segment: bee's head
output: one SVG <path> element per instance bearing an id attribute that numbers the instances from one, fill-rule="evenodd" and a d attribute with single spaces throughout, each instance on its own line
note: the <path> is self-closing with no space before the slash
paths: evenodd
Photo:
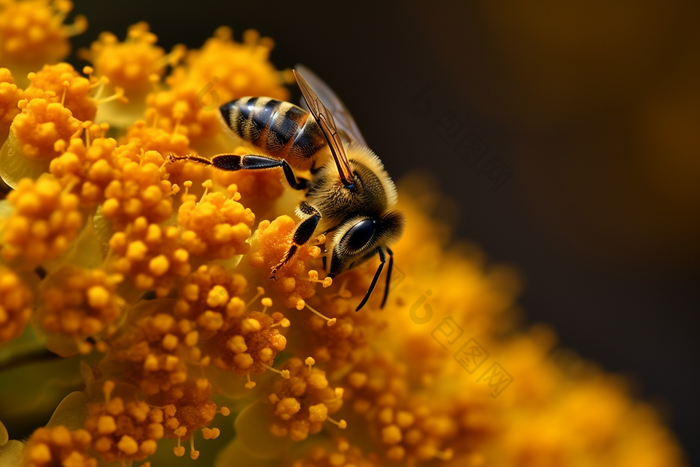
<path id="1" fill-rule="evenodd" d="M 340 224 L 333 237 L 332 246 L 332 254 L 329 275 L 334 277 L 343 272 L 362 263 L 377 254 L 378 247 L 386 247 L 396 242 L 402 235 L 405 223 L 405 216 L 400 211 L 390 210 L 376 217 L 359 215 L 344 221 Z"/>

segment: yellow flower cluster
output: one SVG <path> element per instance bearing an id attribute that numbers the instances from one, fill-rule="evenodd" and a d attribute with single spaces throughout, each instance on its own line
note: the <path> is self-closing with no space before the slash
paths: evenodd
<path id="1" fill-rule="evenodd" d="M 30 290 L 15 272 L 8 268 L 0 266 L 0 344 L 8 341 L 13 338 L 17 337 L 21 334 L 31 315 L 32 297 Z"/>
<path id="2" fill-rule="evenodd" d="M 51 467 L 55 465 L 64 465 L 74 467 L 97 467 L 97 460 L 87 453 L 92 439 L 89 433 L 83 429 L 72 431 L 63 426 L 58 426 L 51 428 L 38 428 L 27 443 L 24 464 L 28 467 Z"/>
<path id="3" fill-rule="evenodd" d="M 87 28 L 87 20 L 83 15 L 76 16 L 74 25 L 63 25 L 66 15 L 72 10 L 72 2 L 65 0 L 9 0 L 2 2 L 0 17 L 0 59 L 4 64 L 20 74 L 23 83 L 28 72 L 33 71 L 45 64 L 53 64 L 66 57 L 70 51 L 69 37 L 84 32 Z"/>
<path id="4" fill-rule="evenodd" d="M 72 116 L 81 121 L 94 120 L 97 109 L 96 101 L 91 94 L 91 84 L 88 79 L 78 74 L 70 64 L 64 63 L 53 65 L 45 65 L 39 72 L 29 73 L 28 78 L 32 84 L 26 90 L 24 95 L 26 99 L 30 101 L 35 98 L 41 98 L 50 95 L 54 97 L 60 96 L 61 102 L 71 112 Z"/>
<path id="5" fill-rule="evenodd" d="M 167 56 L 162 48 L 156 46 L 157 38 L 150 30 L 147 23 L 141 22 L 129 27 L 126 42 L 119 42 L 114 34 L 107 32 L 100 33 L 98 41 L 94 42 L 88 51 L 81 51 L 81 55 L 87 60 L 92 62 L 95 70 L 99 75 L 107 77 L 112 84 L 124 88 L 130 96 L 135 93 L 141 94 L 145 89 L 150 89 L 150 79 L 152 75 L 162 76 L 168 63 L 176 63 L 182 52 L 181 48 L 171 57 Z"/>
<path id="6" fill-rule="evenodd" d="M 152 95 L 148 101 L 149 110 L 147 116 L 155 118 L 157 126 L 175 134 L 180 129 L 193 141 L 203 142 L 204 138 L 213 138 L 220 130 L 215 113 L 207 109 L 212 103 L 212 97 L 203 95 L 202 91 L 216 91 L 221 104 L 237 97 L 263 95 L 283 100 L 288 99 L 289 93 L 283 85 L 277 72 L 268 60 L 269 54 L 274 45 L 270 38 L 260 38 L 257 32 L 251 30 L 244 32 L 244 43 L 239 43 L 232 40 L 232 32 L 229 28 L 221 27 L 215 32 L 215 36 L 207 41 L 200 50 L 192 51 L 186 56 L 184 65 L 175 68 L 166 81 L 170 89 Z"/>
<path id="7" fill-rule="evenodd" d="M 554 349 L 554 334 L 543 327 L 519 328 L 514 310 L 520 283 L 511 269 L 489 264 L 475 246 L 447 243 L 449 227 L 429 216 L 438 196 L 418 181 L 408 179 L 399 188 L 409 227 L 395 249 L 394 286 L 383 311 L 380 306 L 385 285 L 382 279 L 361 313 L 354 312 L 373 279 L 377 258 L 332 280 L 323 273 L 323 234 L 309 241 L 270 279 L 270 271 L 288 251 L 297 224 L 291 216 L 297 197 L 284 189 L 278 170 L 230 173 L 183 161 L 168 163 L 168 155 L 246 153 L 252 148 L 228 135 L 219 122 L 216 105 L 238 97 L 259 95 L 288 100 L 289 72 L 276 70 L 268 58 L 274 42 L 248 30 L 238 43 L 229 28 L 221 28 L 197 50 L 178 46 L 167 54 L 145 22 L 130 27 L 124 42 L 108 32 L 79 54 L 92 64 L 79 71 L 61 61 L 69 51 L 68 37 L 85 28 L 84 18 L 69 26 L 62 25 L 71 2 L 56 0 L 7 0 L 0 5 L 0 67 L 0 153 L 0 177 L 11 188 L 0 204 L 0 341 L 4 357 L 24 359 L 23 346 L 46 347 L 63 357 L 81 358 L 85 390 L 66 397 L 47 426 L 36 430 L 25 443 L 7 441 L 0 423 L 0 465 L 11 467 L 92 467 L 108 463 L 164 466 L 186 453 L 203 464 L 309 467 L 372 467 L 381 465 L 508 466 L 683 466 L 681 449 L 652 409 L 630 397 L 623 384 L 578 358 Z M 199 437 L 229 441 L 219 453 L 193 445 Z M 235 432 L 216 415 L 236 414 Z"/>
<path id="8" fill-rule="evenodd" d="M 298 459 L 290 467 L 375 467 L 379 465 L 377 462 L 366 458 L 358 447 L 354 446 L 350 446 L 346 440 L 341 438 L 337 440 L 337 448 L 333 450 L 322 447 L 316 447 L 311 450 L 306 459 Z"/>
<path id="9" fill-rule="evenodd" d="M 175 385 L 183 384 L 187 378 L 187 361 L 191 356 L 193 361 L 199 361 L 201 353 L 196 346 L 198 342 L 198 333 L 190 321 L 183 319 L 177 321 L 171 315 L 164 313 L 139 318 L 135 329 L 114 342 L 114 358 L 119 361 L 128 362 L 129 367 L 127 373 L 132 381 L 137 384 L 144 393 L 151 395 L 168 390 Z"/>
<path id="10" fill-rule="evenodd" d="M 81 188 L 77 194 L 80 198 L 80 204 L 84 206 L 94 206 L 105 202 L 105 189 L 111 182 L 119 180 L 119 172 L 110 162 L 110 155 L 114 153 L 116 146 L 116 140 L 109 138 L 100 137 L 92 140 L 91 144 L 88 148 L 83 138 L 72 138 L 62 154 L 51 160 L 49 170 L 60 182 L 64 187 L 73 185 Z M 87 131 L 92 132 L 91 127 Z"/>
<path id="11" fill-rule="evenodd" d="M 251 241 L 252 252 L 250 258 L 250 264 L 265 273 L 271 270 L 285 254 L 289 246 L 289 242 L 295 227 L 295 222 L 291 217 L 283 215 L 271 222 L 266 220 L 260 222 L 257 230 Z M 273 288 L 284 296 L 286 307 L 294 307 L 303 308 L 305 299 L 311 297 L 315 292 L 316 281 L 310 279 L 308 265 L 309 259 L 318 258 L 322 250 L 317 246 L 310 243 L 299 248 L 292 259 L 286 267 L 278 272 Z"/>
<path id="12" fill-rule="evenodd" d="M 159 408 L 154 408 L 142 401 L 130 400 L 126 402 L 120 397 L 110 398 L 114 386 L 114 382 L 108 381 L 103 385 L 106 398 L 105 402 L 95 402 L 88 405 L 89 414 L 85 421 L 85 428 L 92 436 L 94 449 L 103 460 L 110 462 L 143 459 L 156 452 L 156 441 L 162 438 L 164 434 L 164 411 Z"/>
<path id="13" fill-rule="evenodd" d="M 210 332 L 216 332 L 222 328 L 224 316 L 234 317 L 241 314 L 245 308 L 245 304 L 240 298 L 248 287 L 245 277 L 239 274 L 229 274 L 221 265 L 203 265 L 187 278 L 180 290 L 178 299 L 174 309 L 176 316 L 190 319 L 198 322 Z"/>
<path id="14" fill-rule="evenodd" d="M 16 189 L 8 194 L 7 200 L 14 208 L 2 230 L 2 242 L 0 253 L 4 261 L 25 268 L 32 268 L 45 261 L 62 255 L 76 237 L 83 224 L 83 219 L 77 197 L 64 191 L 59 183 L 49 175 L 36 181 L 24 179 L 20 182 Z"/>
<path id="15" fill-rule="evenodd" d="M 42 282 L 40 288 L 40 307 L 37 314 L 42 327 L 46 332 L 74 339 L 80 352 L 87 355 L 92 349 L 92 345 L 83 341 L 88 337 L 106 336 L 113 334 L 116 330 L 114 324 L 121 316 L 124 300 L 115 293 L 116 286 L 123 280 L 120 274 L 107 274 L 103 269 L 88 270 L 68 265 L 64 265 L 48 275 Z"/>
<path id="16" fill-rule="evenodd" d="M 52 102 L 50 98 L 35 98 L 20 101 L 19 106 L 21 113 L 14 119 L 12 127 L 13 135 L 17 140 L 21 153 L 28 158 L 42 160 L 51 159 L 58 154 L 54 147 L 57 142 L 66 141 L 82 129 L 80 121 L 74 117 L 71 111 L 59 102 Z"/>
<path id="17" fill-rule="evenodd" d="M 251 210 L 246 208 L 238 202 L 240 196 L 235 185 L 231 185 L 228 190 L 232 197 L 228 198 L 222 193 L 213 193 L 205 195 L 197 202 L 193 194 L 180 206 L 178 214 L 178 223 L 183 228 L 182 241 L 186 249 L 191 253 L 210 260 L 231 258 L 236 255 L 248 253 L 250 247 L 247 241 L 250 236 L 255 217 Z M 212 182 L 208 181 L 206 186 L 211 188 Z"/>
<path id="18" fill-rule="evenodd" d="M 15 117 L 21 112 L 18 107 L 18 103 L 23 96 L 23 90 L 15 84 L 10 71 L 6 68 L 0 68 L 0 141 L 4 143 L 9 131 L 10 126 Z"/>
<path id="19" fill-rule="evenodd" d="M 149 224 L 145 217 L 139 217 L 122 232 L 115 232 L 110 241 L 110 247 L 114 257 L 113 267 L 118 272 L 131 280 L 136 288 L 143 291 L 154 290 L 159 297 L 164 297 L 171 291 L 177 278 L 184 278 L 190 272 L 189 255 L 187 251 L 180 246 L 178 229 L 174 226 L 165 227 L 154 223 Z"/>
<path id="20" fill-rule="evenodd" d="M 248 376 L 247 387 L 254 387 L 255 383 L 251 382 L 249 377 L 251 373 L 260 374 L 271 368 L 272 364 L 277 353 L 285 349 L 287 343 L 286 339 L 276 327 L 289 327 L 289 321 L 278 311 L 269 316 L 264 312 L 245 312 L 240 308 L 234 311 L 232 307 L 227 307 L 227 319 L 223 321 L 221 330 L 210 342 L 207 349 L 207 353 L 213 356 L 213 363 L 217 368 L 228 371 L 234 371 L 239 374 Z M 267 298 L 266 305 L 271 305 L 271 301 Z"/>
<path id="21" fill-rule="evenodd" d="M 327 416 L 336 412 L 342 407 L 342 400 L 343 390 L 339 388 L 335 390 L 330 388 L 325 372 L 313 368 L 314 360 L 310 357 L 303 363 L 299 358 L 292 358 L 285 363 L 285 368 L 288 373 L 287 380 L 277 381 L 273 387 L 273 393 L 269 396 L 269 400 L 275 407 L 274 415 L 279 418 L 269 427 L 274 436 L 288 436 L 295 441 L 302 441 L 310 435 L 321 431 L 323 422 L 329 420 L 343 429 L 348 425 L 344 420 L 335 421 Z"/>

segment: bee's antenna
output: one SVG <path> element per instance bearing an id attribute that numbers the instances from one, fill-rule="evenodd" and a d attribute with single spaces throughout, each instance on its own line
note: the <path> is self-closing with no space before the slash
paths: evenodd
<path id="1" fill-rule="evenodd" d="M 365 304 L 369 298 L 373 291 L 386 261 L 385 255 L 381 247 L 377 247 L 377 251 L 380 257 L 381 262 L 375 273 L 375 274 L 368 290 L 363 299 L 356 309 L 356 312 L 360 310 Z"/>
<path id="2" fill-rule="evenodd" d="M 382 302 L 379 309 L 383 309 L 387 300 L 390 288 L 390 284 L 393 267 L 393 252 L 390 248 L 386 247 L 387 251 L 389 255 L 389 263 L 387 273 L 386 283 L 383 297 Z"/>

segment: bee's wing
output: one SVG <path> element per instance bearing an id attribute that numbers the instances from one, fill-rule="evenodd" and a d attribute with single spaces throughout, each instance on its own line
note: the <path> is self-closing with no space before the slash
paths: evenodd
<path id="1" fill-rule="evenodd" d="M 292 70 L 309 109 L 321 128 L 327 141 L 339 173 L 341 180 L 345 187 L 354 187 L 354 177 L 350 167 L 349 161 L 335 123 L 334 116 L 323 103 L 301 74 L 296 70 Z"/>
<path id="2" fill-rule="evenodd" d="M 308 68 L 298 63 L 295 67 L 297 72 L 301 73 L 308 83 L 335 118 L 336 124 L 338 129 L 343 131 L 350 139 L 366 147 L 368 146 L 349 110 L 331 88 L 320 78 Z M 308 106 L 303 106 L 308 110 Z"/>

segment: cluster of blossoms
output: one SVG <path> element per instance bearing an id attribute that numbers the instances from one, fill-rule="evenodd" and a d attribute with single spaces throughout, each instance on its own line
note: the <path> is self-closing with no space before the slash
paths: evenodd
<path id="1" fill-rule="evenodd" d="M 220 28 L 199 50 L 163 50 L 145 22 L 130 27 L 123 41 L 108 32 L 77 55 L 91 63 L 80 70 L 62 61 L 70 51 L 68 37 L 86 29 L 85 19 L 79 16 L 73 25 L 63 24 L 71 2 L 59 0 L 7 0 L 0 5 L 0 175 L 4 187 L 0 200 L 0 356 L 23 359 L 31 350 L 44 347 L 64 358 L 83 379 L 83 389 L 64 398 L 46 427 L 39 428 L 23 442 L 11 440 L 0 422 L 0 466 L 95 467 L 103 463 L 169 465 L 173 456 L 188 455 L 206 464 L 311 467 L 367 467 L 383 465 L 528 466 L 682 465 L 679 447 L 651 408 L 630 398 L 620 382 L 570 354 L 553 350 L 554 336 L 546 328 L 519 329 L 514 318 L 517 279 L 510 269 L 489 265 L 473 246 L 448 246 L 445 226 L 428 217 L 436 196 L 410 178 L 398 187 L 409 227 L 394 252 L 403 275 L 381 311 L 382 284 L 360 314 L 354 311 L 370 284 L 376 263 L 360 266 L 332 281 L 323 274 L 321 237 L 308 242 L 270 281 L 269 272 L 287 250 L 296 223 L 289 215 L 292 203 L 277 171 L 224 173 L 188 162 L 166 163 L 167 155 L 245 153 L 248 149 L 226 135 L 218 121 L 212 92 L 223 102 L 252 94 L 288 100 L 289 71 L 277 71 L 268 60 L 274 42 L 249 30 L 238 43 L 228 28 Z M 445 334 L 438 324 L 451 320 L 507 369 L 513 383 L 497 395 L 494 380 L 481 377 L 437 338 Z M 432 289 L 428 321 L 414 317 L 420 295 Z M 223 449 L 194 448 L 198 438 L 224 441 Z M 234 415 L 236 431 L 225 419 Z"/>

